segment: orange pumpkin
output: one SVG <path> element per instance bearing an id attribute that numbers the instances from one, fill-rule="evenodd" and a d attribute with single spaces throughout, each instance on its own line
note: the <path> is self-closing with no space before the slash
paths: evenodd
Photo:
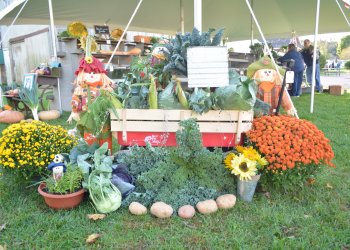
<path id="1" fill-rule="evenodd" d="M 6 110 L 0 113 L 0 123 L 16 123 L 24 119 L 25 118 L 23 113 L 18 111 L 8 110 Z"/>

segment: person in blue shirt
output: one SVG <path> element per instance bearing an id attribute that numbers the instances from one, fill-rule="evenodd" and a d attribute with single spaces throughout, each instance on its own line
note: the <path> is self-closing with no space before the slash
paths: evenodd
<path id="1" fill-rule="evenodd" d="M 300 96 L 301 94 L 301 86 L 303 78 L 304 68 L 304 63 L 302 55 L 297 51 L 295 45 L 293 44 L 289 44 L 288 47 L 288 51 L 284 56 L 277 59 L 279 61 L 283 63 L 287 60 L 293 59 L 295 63 L 293 71 L 294 71 L 294 83 L 292 87 L 292 95 L 290 96 Z"/>
<path id="2" fill-rule="evenodd" d="M 307 82 L 312 83 L 312 78 L 313 58 L 313 51 L 314 49 L 309 39 L 305 39 L 304 42 L 304 47 L 301 53 L 305 62 L 307 68 L 306 69 Z M 316 69 L 315 76 L 316 88 L 316 92 L 321 92 L 320 74 L 320 70 L 319 61 L 320 53 L 321 52 L 317 51 L 316 56 L 317 56 L 316 61 Z"/>

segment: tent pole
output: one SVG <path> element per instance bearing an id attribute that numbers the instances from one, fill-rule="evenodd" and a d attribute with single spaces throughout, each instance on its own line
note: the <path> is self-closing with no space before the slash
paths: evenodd
<path id="1" fill-rule="evenodd" d="M 125 35 L 131 23 L 139 8 L 143 0 L 140 0 L 133 13 L 131 17 L 122 34 L 121 37 L 118 42 L 115 48 L 114 49 L 114 50 L 107 63 L 105 66 L 106 70 L 108 68 L 112 60 L 112 59 L 120 45 L 122 41 L 122 39 Z"/>
<path id="2" fill-rule="evenodd" d="M 320 4 L 320 0 L 317 0 L 316 14 L 315 27 L 314 41 L 313 60 L 312 76 L 311 95 L 311 100 L 310 109 L 310 113 L 313 113 L 314 109 L 314 102 L 315 86 L 316 66 L 316 62 L 317 46 L 318 28 L 319 24 L 319 20 Z"/>
<path id="3" fill-rule="evenodd" d="M 54 60 L 56 61 L 58 60 L 57 56 L 57 52 L 56 39 L 55 28 L 53 14 L 52 1 L 50 0 L 48 0 L 49 8 L 50 21 L 51 31 L 51 36 L 53 48 Z M 61 114 L 62 112 L 62 106 L 61 93 L 60 84 L 60 80 L 58 77 L 57 80 L 58 95 L 59 101 L 59 110 Z"/>
<path id="4" fill-rule="evenodd" d="M 185 33 L 184 29 L 185 31 L 184 24 L 184 11 L 183 0 L 180 0 L 180 21 L 181 33 L 183 34 Z"/>
<path id="5" fill-rule="evenodd" d="M 253 27 L 253 17 L 251 14 L 251 45 L 253 45 L 254 36 Z M 253 0 L 249 0 L 252 1 L 250 3 L 253 9 L 254 6 L 252 5 L 254 4 Z"/>
<path id="6" fill-rule="evenodd" d="M 350 23 L 348 19 L 341 6 L 338 1 L 339 0 L 335 0 L 338 6 L 346 21 L 349 27 L 350 27 Z"/>
<path id="7" fill-rule="evenodd" d="M 195 27 L 200 31 L 198 32 L 202 32 L 202 0 L 194 0 L 194 27 Z"/>
<path id="8" fill-rule="evenodd" d="M 275 69 L 282 83 L 282 77 L 280 73 L 277 65 L 273 57 L 270 49 L 260 26 L 258 22 L 251 6 L 249 2 L 249 0 L 246 0 L 246 3 L 249 10 L 257 28 L 264 42 L 265 46 L 267 49 L 267 50 Z M 288 92 L 286 90 L 285 93 L 284 93 L 290 101 L 296 117 L 299 118 L 297 114 L 297 110 L 296 110 Z"/>

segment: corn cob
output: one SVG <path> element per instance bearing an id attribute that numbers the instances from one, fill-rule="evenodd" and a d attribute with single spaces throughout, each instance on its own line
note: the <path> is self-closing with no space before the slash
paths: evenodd
<path id="1" fill-rule="evenodd" d="M 189 105 L 185 94 L 181 86 L 181 84 L 180 80 L 176 79 L 177 86 L 176 87 L 176 93 L 180 103 L 184 109 L 189 109 Z"/>
<path id="2" fill-rule="evenodd" d="M 152 109 L 157 109 L 158 107 L 157 93 L 156 84 L 153 75 L 150 75 L 151 85 L 150 83 L 148 99 L 149 104 L 149 108 Z"/>

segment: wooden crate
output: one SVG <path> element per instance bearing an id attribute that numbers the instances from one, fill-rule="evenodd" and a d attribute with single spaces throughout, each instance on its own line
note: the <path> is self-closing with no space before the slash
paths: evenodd
<path id="1" fill-rule="evenodd" d="M 112 112 L 111 119 L 111 130 L 113 134 L 118 140 L 119 145 L 130 146 L 134 145 L 145 146 L 147 141 L 154 146 L 176 146 L 176 132 L 179 128 L 179 121 L 187 119 L 192 117 L 197 119 L 200 131 L 202 133 L 203 145 L 207 147 L 232 147 L 242 142 L 242 134 L 250 130 L 252 125 L 253 115 L 253 111 L 210 111 L 201 115 L 195 113 L 189 110 L 161 110 L 119 109 L 117 118 Z"/>
<path id="2" fill-rule="evenodd" d="M 134 36 L 134 41 L 140 43 L 151 43 L 151 37 L 138 35 L 136 36 Z"/>
<path id="3" fill-rule="evenodd" d="M 344 94 L 344 90 L 342 86 L 340 85 L 330 85 L 329 88 L 329 93 L 332 95 L 342 95 Z"/>

